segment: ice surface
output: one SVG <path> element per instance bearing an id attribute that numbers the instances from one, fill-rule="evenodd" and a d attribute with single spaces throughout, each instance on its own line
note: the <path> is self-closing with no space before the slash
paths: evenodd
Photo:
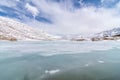
<path id="1" fill-rule="evenodd" d="M 0 80 L 97 80 L 120 80 L 119 74 L 120 74 L 119 68 L 120 66 L 120 43 L 116 41 L 96 42 L 80 42 L 60 41 L 23 41 L 13 42 L 5 41 L 1 41 L 0 44 Z"/>

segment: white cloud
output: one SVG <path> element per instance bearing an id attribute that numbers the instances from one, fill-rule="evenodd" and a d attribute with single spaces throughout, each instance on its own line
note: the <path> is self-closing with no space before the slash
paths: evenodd
<path id="1" fill-rule="evenodd" d="M 82 1 L 84 0 L 80 0 L 79 2 L 82 7 L 84 4 Z"/>
<path id="2" fill-rule="evenodd" d="M 26 3 L 25 7 L 33 16 L 37 16 L 39 13 L 38 9 L 37 8 L 33 6 L 28 3 Z"/>
<path id="3" fill-rule="evenodd" d="M 116 8 L 112 9 L 108 9 L 103 7 L 99 8 L 93 7 L 84 7 L 80 9 L 76 10 L 70 11 L 69 10 L 70 7 L 69 6 L 67 10 L 62 7 L 63 3 L 60 4 L 48 2 L 44 0 L 33 0 L 33 3 L 40 9 L 46 13 L 50 14 L 53 18 L 54 23 L 52 25 L 48 25 L 48 27 L 41 27 L 46 30 L 46 28 L 49 32 L 65 34 L 74 34 L 78 33 L 83 34 L 95 33 L 105 30 L 120 26 L 120 17 L 117 15 L 118 11 Z M 69 1 L 69 5 L 66 6 L 68 6 L 72 5 Z M 43 23 L 42 26 L 44 26 Z"/>
<path id="4" fill-rule="evenodd" d="M 15 7 L 16 5 L 16 0 L 11 0 L 13 1 L 9 0 L 2 0 L 0 1 L 0 5 L 1 5 L 9 7 Z"/>
<path id="5" fill-rule="evenodd" d="M 16 0 L 18 2 L 21 0 Z"/>
<path id="6" fill-rule="evenodd" d="M 106 0 L 101 0 L 101 4 L 102 3 Z"/>
<path id="7" fill-rule="evenodd" d="M 33 6 L 28 3 L 26 3 L 26 8 L 33 16 L 37 16 L 39 14 L 39 10 L 49 15 L 41 15 L 41 16 L 52 19 L 53 23 L 54 24 L 48 24 L 37 21 L 35 22 L 37 23 L 32 23 L 32 21 L 35 21 L 25 16 L 22 16 L 22 18 L 27 20 L 28 21 L 27 23 L 34 26 L 40 27 L 40 29 L 42 29 L 48 32 L 58 34 L 77 34 L 75 33 L 83 34 L 96 33 L 105 30 L 111 29 L 115 27 L 119 27 L 120 25 L 120 17 L 119 13 L 120 9 L 119 8 L 120 4 L 119 3 L 113 8 L 108 8 L 110 9 L 103 7 L 99 8 L 93 7 L 95 6 L 89 7 L 83 7 L 79 9 L 75 9 L 73 6 L 73 4 L 70 0 L 66 0 L 66 2 L 62 2 L 64 1 L 62 0 L 61 1 L 60 3 L 52 2 L 49 0 L 31 0 L 31 2 L 36 6 Z M 116 0 L 114 0 L 100 0 L 103 2 L 112 2 Z M 10 3 L 9 6 L 15 5 L 17 3 Z M 83 4 L 82 1 L 83 0 L 80 0 L 80 4 Z M 4 2 L 7 6 L 7 3 L 6 3 L 2 0 L 2 2 Z M 5 0 L 6 1 L 8 2 L 10 0 Z"/>
<path id="8" fill-rule="evenodd" d="M 118 2 L 116 6 L 116 8 L 120 10 L 120 2 Z"/>
<path id="9" fill-rule="evenodd" d="M 116 2 L 118 0 L 101 0 L 101 3 L 108 2 Z"/>

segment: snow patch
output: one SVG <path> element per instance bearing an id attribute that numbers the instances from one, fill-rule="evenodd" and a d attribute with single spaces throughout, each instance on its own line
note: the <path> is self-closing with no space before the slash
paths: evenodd
<path id="1" fill-rule="evenodd" d="M 100 63 L 104 63 L 104 61 L 97 61 Z"/>
<path id="2" fill-rule="evenodd" d="M 61 70 L 57 69 L 55 70 L 46 70 L 45 73 L 48 74 L 54 74 L 59 72 Z"/>

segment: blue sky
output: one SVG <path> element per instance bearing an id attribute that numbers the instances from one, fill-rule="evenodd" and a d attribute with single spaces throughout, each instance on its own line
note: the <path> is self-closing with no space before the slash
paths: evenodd
<path id="1" fill-rule="evenodd" d="M 36 27 L 53 34 L 83 34 L 96 33 L 105 30 L 111 29 L 115 27 L 120 27 L 120 0 L 2 0 L 0 4 L 0 16 L 3 16 L 11 18 L 19 21 L 29 25 L 33 27 Z"/>

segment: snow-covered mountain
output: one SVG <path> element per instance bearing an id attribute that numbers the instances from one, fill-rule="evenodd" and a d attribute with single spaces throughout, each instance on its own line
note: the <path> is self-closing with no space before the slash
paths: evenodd
<path id="1" fill-rule="evenodd" d="M 38 29 L 36 29 L 32 27 L 26 25 L 17 21 L 7 18 L 3 17 L 0 17 L 0 40 L 51 40 L 55 39 L 55 37 L 50 35 L 45 32 Z"/>
<path id="2" fill-rule="evenodd" d="M 118 27 L 119 28 L 114 28 L 110 30 L 105 31 L 95 34 L 97 38 L 98 37 L 111 37 L 120 35 L 120 28 Z"/>
<path id="3" fill-rule="evenodd" d="M 114 28 L 110 30 L 103 31 L 99 33 L 93 34 L 87 36 L 79 37 L 80 36 L 72 38 L 71 40 L 76 41 L 96 41 L 109 40 L 120 40 L 120 27 L 116 28 Z"/>
<path id="4" fill-rule="evenodd" d="M 54 36 L 47 33 L 39 29 L 34 28 L 19 22 L 11 19 L 10 18 L 0 17 L 0 40 L 8 40 L 12 41 L 21 40 L 55 40 L 62 39 L 62 37 L 58 36 Z M 110 30 L 109 30 L 98 33 L 92 36 L 86 36 L 88 37 L 84 36 L 69 36 L 70 38 L 67 37 L 68 40 L 77 41 L 87 41 L 92 40 L 92 41 L 107 40 L 116 40 L 120 39 L 120 28 L 115 28 Z"/>
<path id="5" fill-rule="evenodd" d="M 96 41 L 107 40 L 120 40 L 120 28 L 118 27 L 119 28 L 114 28 L 110 30 L 104 31 L 93 35 L 91 38 L 92 41 Z"/>

